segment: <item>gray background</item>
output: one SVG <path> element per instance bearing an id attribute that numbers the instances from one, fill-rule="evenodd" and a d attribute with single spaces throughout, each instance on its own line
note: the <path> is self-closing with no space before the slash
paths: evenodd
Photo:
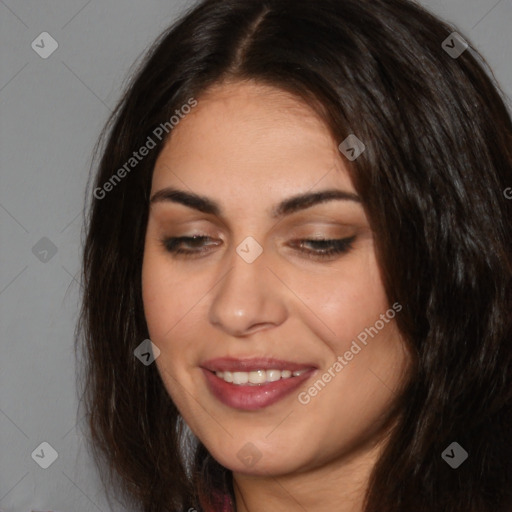
<path id="1" fill-rule="evenodd" d="M 79 273 L 83 200 L 94 144 L 109 113 L 113 109 L 132 66 L 152 41 L 192 2 L 183 0 L 88 0 L 49 1 L 33 0 L 0 0 L 0 45 L 1 51 L 0 100 L 0 245 L 1 249 L 0 292 L 1 355 L 0 366 L 0 512 L 27 512 L 33 510 L 68 512 L 111 510 L 105 499 L 96 472 L 85 450 L 77 408 L 73 336 L 80 296 Z M 510 55 L 512 48 L 512 0 L 423 0 L 423 4 L 458 27 L 487 59 L 505 93 L 512 98 L 512 65 Z M 42 32 L 48 32 L 58 43 L 58 49 L 47 59 L 41 58 L 30 46 Z M 43 442 L 47 442 L 58 452 L 58 457 L 48 469 L 41 469 L 30 455 Z"/>

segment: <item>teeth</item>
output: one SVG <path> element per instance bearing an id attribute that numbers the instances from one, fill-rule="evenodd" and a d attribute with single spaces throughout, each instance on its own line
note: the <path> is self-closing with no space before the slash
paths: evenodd
<path id="1" fill-rule="evenodd" d="M 232 383 L 236 385 L 245 385 L 243 384 L 255 385 L 278 381 L 281 379 L 287 379 L 292 377 L 298 377 L 308 370 L 306 369 L 296 371 L 271 369 L 269 370 L 259 370 L 248 372 L 231 372 L 227 371 L 223 372 L 215 372 L 217 377 L 218 377 L 229 383 Z"/>
<path id="2" fill-rule="evenodd" d="M 256 370 L 258 371 L 253 371 L 249 372 L 249 376 L 248 379 L 251 384 L 261 384 L 266 382 L 266 371 L 264 370 Z"/>
<path id="3" fill-rule="evenodd" d="M 247 384 L 249 380 L 249 373 L 245 372 L 233 372 L 233 384 L 241 385 L 242 384 Z"/>
<path id="4" fill-rule="evenodd" d="M 267 370 L 266 373 L 268 382 L 272 382 L 277 381 L 281 379 L 281 371 L 279 370 Z"/>

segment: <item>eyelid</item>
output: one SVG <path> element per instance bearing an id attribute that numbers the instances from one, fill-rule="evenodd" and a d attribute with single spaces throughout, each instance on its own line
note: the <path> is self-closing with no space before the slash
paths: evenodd
<path id="1" fill-rule="evenodd" d="M 284 233 L 288 235 L 290 231 L 303 228 L 310 229 L 312 226 L 318 229 L 331 229 L 335 232 L 340 228 L 344 230 L 357 229 L 363 229 L 367 228 L 365 220 L 360 218 L 358 213 L 354 218 L 354 212 L 345 212 L 342 216 L 335 213 L 327 213 L 314 209 L 311 211 L 302 210 L 289 215 L 277 222 L 272 222 L 271 227 L 274 233 L 274 227 L 278 227 L 279 233 Z M 187 209 L 184 206 L 185 212 L 171 215 L 168 211 L 163 210 L 161 217 L 159 211 L 156 217 L 158 223 L 164 228 L 181 227 L 185 229 L 188 226 L 199 231 L 212 231 L 216 233 L 215 236 L 220 236 L 219 232 L 226 232 L 228 236 L 233 236 L 233 231 L 230 225 L 214 215 Z M 325 205 L 318 205 L 311 208 L 319 208 Z M 333 238 L 341 235 L 332 235 Z"/>
<path id="2" fill-rule="evenodd" d="M 300 238 L 292 241 L 291 246 L 296 248 L 296 250 L 307 258 L 318 261 L 338 258 L 352 250 L 353 244 L 358 235 L 353 235 L 349 237 L 339 238 Z M 215 239 L 207 235 L 196 234 L 191 236 L 165 237 L 160 240 L 161 244 L 167 252 L 171 254 L 175 257 L 194 258 L 203 255 L 207 255 L 211 252 L 203 245 L 199 246 L 198 250 L 192 249 L 183 249 L 181 243 L 190 244 L 196 241 L 211 241 Z M 313 245 L 317 244 L 327 246 L 322 249 L 317 250 L 313 249 L 304 249 L 303 246 L 308 244 Z M 207 245 L 207 246 L 216 245 L 220 245 L 217 243 Z"/>

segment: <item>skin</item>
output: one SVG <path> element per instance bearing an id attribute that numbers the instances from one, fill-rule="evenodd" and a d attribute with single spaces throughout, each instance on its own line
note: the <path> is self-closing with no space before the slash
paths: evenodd
<path id="1" fill-rule="evenodd" d="M 285 92 L 253 82 L 225 82 L 210 89 L 198 99 L 198 104 L 175 128 L 156 162 L 150 195 L 170 186 L 211 198 L 221 205 L 223 216 L 210 215 L 168 200 L 151 203 L 143 263 L 143 301 L 151 340 L 162 350 L 156 363 L 166 389 L 188 425 L 218 461 L 233 471 L 237 510 L 254 512 L 299 510 L 361 512 L 368 477 L 386 441 L 385 421 L 411 361 L 393 319 L 388 322 L 306 406 L 298 402 L 298 394 L 312 386 L 350 347 L 357 335 L 372 325 L 391 307 L 384 290 L 374 247 L 374 237 L 361 203 L 347 200 L 330 200 L 276 220 L 269 215 L 274 204 L 297 194 L 334 188 L 356 194 L 347 170 L 349 165 L 323 121 L 304 102 Z M 315 365 L 319 370 L 301 388 L 271 406 L 255 411 L 243 411 L 223 405 L 210 392 L 199 364 L 209 358 L 224 357 L 270 357 Z M 315 238 L 344 238 L 357 236 L 349 252 L 323 259 L 302 254 L 293 241 Z M 163 237 L 205 235 L 212 238 L 201 247 L 208 251 L 197 257 L 169 253 L 161 243 Z M 247 236 L 252 236 L 264 250 L 253 263 L 246 263 L 235 250 Z M 237 455 L 248 442 L 261 458 L 249 468 Z M 305 249 L 318 250 L 318 246 L 305 245 Z M 200 250 L 201 245 L 184 247 Z"/>

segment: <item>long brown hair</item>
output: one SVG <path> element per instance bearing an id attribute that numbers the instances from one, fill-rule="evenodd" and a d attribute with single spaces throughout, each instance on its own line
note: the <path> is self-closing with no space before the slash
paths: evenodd
<path id="1" fill-rule="evenodd" d="M 499 89 L 490 76 L 484 60 L 471 46 L 456 57 L 442 45 L 455 29 L 408 0 L 205 0 L 193 8 L 156 41 L 130 83 L 97 144 L 100 158 L 95 175 L 83 256 L 83 305 L 77 329 L 77 344 L 85 361 L 79 381 L 86 409 L 92 449 L 110 491 L 120 488 L 125 500 L 144 512 L 201 509 L 218 490 L 233 495 L 230 470 L 219 465 L 201 443 L 191 443 L 179 412 L 166 391 L 155 365 L 144 366 L 134 355 L 135 348 L 148 336 L 141 295 L 141 270 L 152 173 L 156 158 L 172 130 L 154 132 L 192 98 L 198 99 L 209 86 L 226 79 L 253 80 L 291 92 L 315 107 L 339 142 L 353 133 L 367 145 L 364 154 L 351 164 L 351 176 L 376 236 L 376 248 L 388 298 L 405 306 L 396 322 L 414 357 L 415 372 L 397 401 L 402 406 L 388 446 L 373 471 L 364 512 L 510 512 L 512 505 L 512 205 L 503 192 L 512 185 L 512 122 Z M 458 469 L 452 469 L 441 455 L 453 441 L 461 445 L 470 456 Z M 135 151 L 146 144 L 150 136 L 156 147 L 130 168 L 126 166 Z"/>

